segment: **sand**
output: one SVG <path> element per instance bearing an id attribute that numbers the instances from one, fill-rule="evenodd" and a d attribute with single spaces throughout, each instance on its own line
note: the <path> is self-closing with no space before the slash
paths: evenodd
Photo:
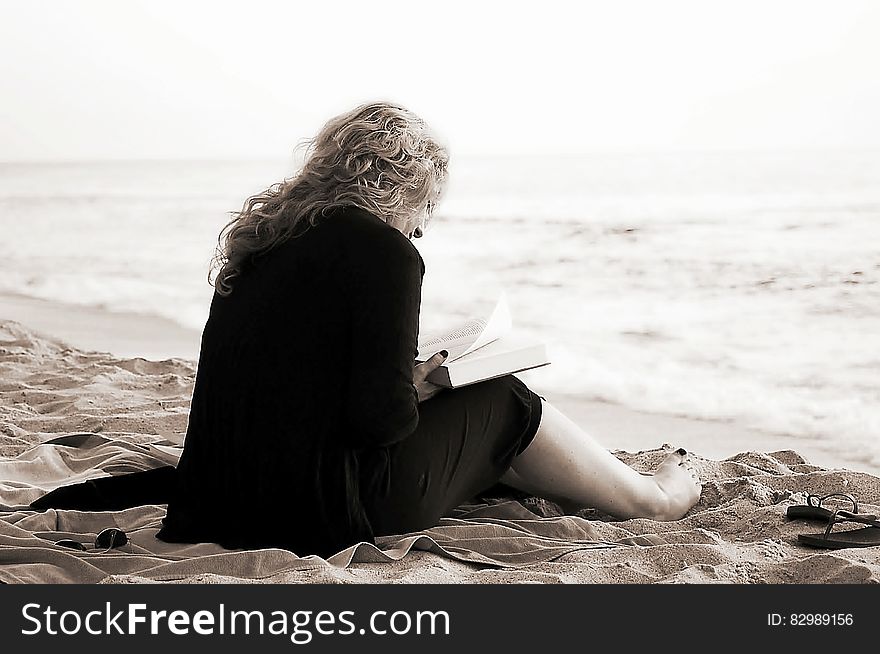
<path id="1" fill-rule="evenodd" d="M 164 359 L 176 357 L 194 360 L 198 358 L 200 339 L 200 333 L 183 327 L 171 321 L 155 316 L 133 313 L 111 312 L 89 307 L 60 303 L 14 294 L 0 293 L 0 320 L 14 320 L 39 332 L 51 335 L 69 344 L 85 350 L 110 352 L 118 356 L 129 358 Z"/>
<path id="2" fill-rule="evenodd" d="M 700 501 L 683 520 L 665 523 L 646 520 L 617 521 L 587 510 L 577 514 L 594 524 L 600 539 L 616 540 L 623 533 L 646 536 L 646 546 L 574 552 L 551 562 L 514 570 L 463 563 L 428 552 L 413 552 L 396 563 L 363 563 L 313 574 L 301 571 L 263 580 L 270 582 L 328 581 L 350 583 L 400 582 L 477 583 L 695 583 L 873 583 L 880 579 L 880 548 L 831 551 L 809 549 L 797 544 L 796 534 L 821 532 L 823 525 L 785 520 L 785 507 L 805 501 L 805 493 L 849 492 L 869 511 L 880 513 L 880 478 L 867 472 L 845 469 L 829 457 L 810 461 L 803 451 L 772 447 L 785 439 L 746 431 L 736 425 L 667 418 L 564 397 L 551 399 L 595 433 L 624 460 L 639 470 L 650 470 L 664 454 L 659 444 L 684 445 L 694 454 L 704 487 Z M 175 443 L 183 442 L 194 375 L 198 335 L 147 317 L 111 314 L 7 297 L 0 299 L 0 457 L 11 458 L 61 433 L 91 432 L 135 442 L 161 437 Z M 151 359 L 119 355 L 134 347 L 150 353 L 163 352 L 163 340 L 188 356 Z M 533 499 L 522 502 L 538 516 L 554 517 L 562 513 L 553 503 Z M 219 571 L 184 580 L 202 583 L 237 580 Z M 28 327 L 2 319 L 8 317 L 33 319 Z M 725 456 L 718 454 L 749 443 L 753 446 Z M 137 577 L 123 576 L 106 581 L 135 582 Z M 662 538 L 663 544 L 650 545 L 653 534 Z"/>

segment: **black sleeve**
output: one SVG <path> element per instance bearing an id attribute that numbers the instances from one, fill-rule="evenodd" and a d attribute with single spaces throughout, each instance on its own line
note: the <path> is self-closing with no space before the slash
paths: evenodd
<path id="1" fill-rule="evenodd" d="M 413 367 L 417 349 L 421 286 L 424 267 L 418 251 L 402 236 L 383 234 L 384 238 L 377 243 L 365 243 L 352 258 L 350 339 L 351 343 L 351 362 L 346 409 L 353 447 L 381 447 L 401 441 L 415 431 L 419 420 L 417 392 L 413 384 Z"/>

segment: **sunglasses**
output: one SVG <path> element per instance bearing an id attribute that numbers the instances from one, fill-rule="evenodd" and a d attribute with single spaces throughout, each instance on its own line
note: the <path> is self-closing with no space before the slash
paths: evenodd
<path id="1" fill-rule="evenodd" d="M 112 549 L 124 546 L 130 541 L 125 532 L 117 528 L 106 528 L 97 534 L 94 544 L 95 548 L 106 552 Z M 67 548 L 82 551 L 88 551 L 86 545 L 78 541 L 70 539 L 62 539 L 55 542 L 55 544 Z"/>

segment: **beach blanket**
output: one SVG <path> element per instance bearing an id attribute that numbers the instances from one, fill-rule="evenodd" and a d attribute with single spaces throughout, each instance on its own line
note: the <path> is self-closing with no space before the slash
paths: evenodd
<path id="1" fill-rule="evenodd" d="M 62 485 L 111 474 L 123 474 L 177 463 L 182 448 L 160 437 L 150 442 L 136 442 L 87 433 L 77 433 L 51 439 L 0 463 L 0 580 L 7 582 L 87 583 L 103 581 L 113 575 L 134 575 L 156 581 L 180 580 L 202 574 L 218 573 L 247 580 L 266 579 L 290 572 L 313 573 L 316 581 L 331 567 L 346 568 L 355 563 L 377 563 L 397 561 L 416 549 L 476 565 L 515 568 L 551 561 L 575 551 L 631 545 L 635 542 L 628 534 L 617 542 L 601 540 L 590 521 L 574 516 L 540 517 L 515 500 L 465 505 L 432 529 L 412 534 L 380 538 L 376 544 L 359 543 L 325 560 L 278 549 L 247 551 L 227 550 L 215 544 L 169 544 L 155 538 L 165 511 L 163 506 L 142 506 L 119 511 L 86 512 L 69 510 L 51 510 L 41 513 L 28 509 L 28 504 L 47 492 Z M 91 547 L 98 532 L 111 526 L 124 530 L 131 541 L 126 545 L 108 552 Z M 85 543 L 92 551 L 80 552 L 54 544 L 64 538 Z M 229 516 L 246 524 L 248 516 Z"/>

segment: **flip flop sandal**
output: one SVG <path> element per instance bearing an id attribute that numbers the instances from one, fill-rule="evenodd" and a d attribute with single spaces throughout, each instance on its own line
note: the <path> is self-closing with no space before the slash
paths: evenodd
<path id="1" fill-rule="evenodd" d="M 822 507 L 822 503 L 829 498 L 843 498 L 851 503 L 853 508 L 850 514 L 859 514 L 859 508 L 856 500 L 852 495 L 844 493 L 832 493 L 821 497 L 810 494 L 807 495 L 807 504 L 789 506 L 786 511 L 786 517 L 789 519 L 799 519 L 829 521 L 834 511 Z M 878 516 L 865 514 L 865 518 L 876 519 Z"/>
<path id="2" fill-rule="evenodd" d="M 824 534 L 802 534 L 798 536 L 798 542 L 812 547 L 828 549 L 843 549 L 847 548 L 880 546 L 880 522 L 875 518 L 843 511 L 836 511 L 831 514 Z M 845 522 L 853 522 L 870 525 L 869 526 L 852 530 L 832 533 L 833 526 Z"/>

